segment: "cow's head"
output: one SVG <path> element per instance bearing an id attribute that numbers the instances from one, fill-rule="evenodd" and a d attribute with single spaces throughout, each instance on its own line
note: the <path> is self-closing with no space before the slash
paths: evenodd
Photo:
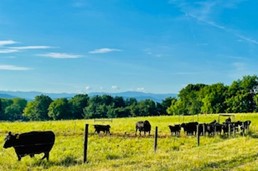
<path id="1" fill-rule="evenodd" d="M 18 139 L 19 135 L 20 134 L 16 134 L 14 135 L 10 132 L 9 132 L 5 139 L 5 142 L 3 147 L 6 148 L 8 148 L 14 146 L 16 140 Z"/>

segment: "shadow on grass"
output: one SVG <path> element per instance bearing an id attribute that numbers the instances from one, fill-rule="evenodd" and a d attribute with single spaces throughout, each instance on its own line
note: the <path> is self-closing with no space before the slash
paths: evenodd
<path id="1" fill-rule="evenodd" d="M 245 163 L 256 161 L 258 158 L 258 154 L 253 154 L 255 155 L 243 156 L 238 156 L 229 160 L 222 160 L 215 162 L 209 162 L 205 164 L 201 167 L 200 168 L 196 168 L 194 169 L 195 171 L 204 170 L 217 169 L 221 170 L 225 170 L 232 169 Z"/>
<path id="2" fill-rule="evenodd" d="M 256 132 L 250 131 L 249 131 L 247 135 L 251 137 L 251 138 L 258 139 L 258 134 Z"/>
<path id="3" fill-rule="evenodd" d="M 33 166 L 40 166 L 44 168 L 45 169 L 47 169 L 53 166 L 62 166 L 67 167 L 77 165 L 83 163 L 80 161 L 76 160 L 76 158 L 72 156 L 66 156 L 65 158 L 59 161 L 54 161 L 38 160 L 34 162 L 36 163 L 33 163 Z"/>

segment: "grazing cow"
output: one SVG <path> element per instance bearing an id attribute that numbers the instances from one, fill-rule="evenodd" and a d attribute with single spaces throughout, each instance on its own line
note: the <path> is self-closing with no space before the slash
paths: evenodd
<path id="1" fill-rule="evenodd" d="M 235 129 L 235 127 L 234 123 L 226 123 L 226 122 L 222 124 L 222 127 L 223 133 L 227 135 L 232 134 Z"/>
<path id="2" fill-rule="evenodd" d="M 94 134 L 95 133 L 99 134 L 102 130 L 102 132 L 107 134 L 108 132 L 110 135 L 110 127 L 111 129 L 110 125 L 94 125 L 95 130 Z"/>
<path id="3" fill-rule="evenodd" d="M 246 120 L 245 122 L 244 120 L 243 126 L 244 124 L 244 129 L 247 129 L 248 130 L 251 123 L 251 121 L 250 120 Z"/>
<path id="4" fill-rule="evenodd" d="M 206 125 L 206 130 L 207 128 L 206 132 L 207 132 L 209 136 L 214 136 L 217 132 L 220 133 L 221 133 L 221 125 L 219 123 L 218 124 L 216 120 L 215 120 L 207 124 Z"/>
<path id="5" fill-rule="evenodd" d="M 225 121 L 226 125 L 227 124 L 231 123 L 231 118 L 229 116 Z"/>
<path id="6" fill-rule="evenodd" d="M 188 123 L 183 123 L 182 122 L 181 127 L 183 127 L 184 131 L 187 135 L 196 135 L 198 122 L 190 122 Z"/>
<path id="7" fill-rule="evenodd" d="M 198 126 L 199 135 L 203 135 L 204 137 L 205 133 L 206 135 L 207 129 L 208 124 L 204 123 L 200 123 Z M 196 129 L 196 131 L 197 131 L 197 130 Z"/>
<path id="8" fill-rule="evenodd" d="M 12 147 L 14 148 L 18 158 L 18 161 L 20 161 L 22 157 L 27 156 L 25 155 L 30 155 L 30 157 L 34 157 L 35 154 L 44 153 L 42 160 L 45 158 L 49 161 L 49 153 L 53 146 L 55 141 L 55 134 L 51 131 L 31 131 L 33 132 L 29 132 L 20 134 L 17 134 L 13 135 L 10 131 L 8 134 L 5 139 L 4 148 L 8 148 Z"/>
<path id="9" fill-rule="evenodd" d="M 136 135 L 138 130 L 139 130 L 139 134 L 140 136 L 142 131 L 143 131 L 145 136 L 146 132 L 150 132 L 149 133 L 150 136 L 151 126 L 150 122 L 147 120 L 144 121 L 138 121 L 136 124 L 136 133 L 135 133 Z"/>
<path id="10" fill-rule="evenodd" d="M 214 130 L 215 134 L 218 133 L 221 135 L 223 125 L 222 127 L 222 124 L 216 123 L 214 125 Z"/>
<path id="11" fill-rule="evenodd" d="M 249 128 L 249 125 L 250 127 L 251 121 L 249 120 L 245 120 L 247 121 L 242 122 L 241 128 L 240 126 L 242 132 L 240 133 L 242 134 L 246 133 L 246 129 L 248 132 Z"/>
<path id="12" fill-rule="evenodd" d="M 180 135 L 181 125 L 180 124 L 176 124 L 176 125 L 171 126 L 173 125 L 169 125 L 169 128 L 172 136 L 173 135 L 179 136 Z"/>

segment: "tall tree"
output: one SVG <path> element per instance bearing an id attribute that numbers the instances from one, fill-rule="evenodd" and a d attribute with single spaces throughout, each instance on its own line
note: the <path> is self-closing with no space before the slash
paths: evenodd
<path id="1" fill-rule="evenodd" d="M 255 110 L 256 106 L 254 99 L 253 93 L 252 92 L 254 88 L 254 87 L 258 86 L 258 77 L 256 76 L 245 76 L 240 80 L 234 81 L 229 87 L 226 100 L 227 110 L 227 112 L 234 112 L 232 113 L 241 112 L 252 112 Z"/>
<path id="2" fill-rule="evenodd" d="M 138 106 L 139 111 L 139 115 L 142 116 L 153 116 L 158 114 L 156 109 L 156 105 L 154 101 L 150 99 L 145 99 L 147 100 L 143 100 L 139 102 L 137 106 Z"/>
<path id="3" fill-rule="evenodd" d="M 89 96 L 86 94 L 80 94 L 76 95 L 72 98 L 69 101 L 69 103 L 71 108 L 72 118 L 77 119 L 82 119 L 84 115 L 83 113 L 83 109 L 88 105 L 89 101 Z"/>
<path id="4" fill-rule="evenodd" d="M 68 101 L 66 98 L 59 98 L 55 100 L 49 105 L 48 112 L 48 114 L 49 118 L 50 118 L 54 120 L 67 119 L 71 119 L 70 109 Z"/>
<path id="5" fill-rule="evenodd" d="M 216 83 L 218 84 L 213 84 L 205 87 L 203 88 L 200 94 L 200 98 L 202 99 L 203 106 L 202 104 L 201 111 L 201 113 L 211 114 L 212 113 L 221 113 L 225 112 L 226 109 L 225 104 L 225 100 L 227 91 L 227 87 L 225 86 L 221 83 Z"/>
<path id="6" fill-rule="evenodd" d="M 167 110 L 171 105 L 172 101 L 176 100 L 176 98 L 174 97 L 168 97 L 163 100 L 162 101 L 159 105 L 159 103 L 157 103 L 157 110 L 160 112 L 157 112 L 161 115 L 166 115 L 168 114 Z"/>
<path id="7" fill-rule="evenodd" d="M 188 115 L 197 114 L 201 112 L 202 101 L 201 100 L 199 96 L 200 96 L 200 92 L 202 88 L 203 88 L 208 85 L 202 84 L 188 84 L 186 87 L 181 90 L 180 91 L 178 96 L 179 98 L 175 105 L 175 108 L 173 108 L 174 114 L 184 114 Z"/>
<path id="8" fill-rule="evenodd" d="M 51 104 L 53 100 L 48 96 L 44 95 L 40 95 L 35 97 L 35 100 L 28 102 L 28 103 L 24 110 L 23 116 L 30 120 L 45 120 L 49 119 L 48 114 L 48 108 L 50 104 Z"/>
<path id="9" fill-rule="evenodd" d="M 27 103 L 27 100 L 20 98 L 13 98 L 12 100 L 12 104 L 6 107 L 5 110 L 5 115 L 7 118 L 7 120 L 18 120 L 22 119 L 22 117 L 23 111 Z"/>

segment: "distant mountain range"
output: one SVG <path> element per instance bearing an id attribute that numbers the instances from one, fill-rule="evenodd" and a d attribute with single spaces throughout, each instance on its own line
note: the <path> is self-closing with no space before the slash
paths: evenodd
<path id="1" fill-rule="evenodd" d="M 126 98 L 131 98 L 131 97 L 135 98 L 139 101 L 142 100 L 149 99 L 153 100 L 157 102 L 161 102 L 163 100 L 168 97 L 177 97 L 177 94 L 170 93 L 166 94 L 160 94 L 148 93 L 132 91 L 129 91 L 125 92 L 113 93 L 95 92 L 91 93 L 87 93 L 91 98 L 91 96 L 100 95 L 105 95 L 103 94 L 114 96 L 112 97 L 119 96 Z M 43 94 L 48 96 L 52 98 L 52 99 L 61 98 L 70 98 L 76 95 L 76 93 L 46 93 L 34 91 L 30 91 L 26 92 L 22 91 L 0 91 L 0 98 L 13 98 L 17 97 L 26 99 L 27 100 L 32 100 L 37 96 Z"/>

